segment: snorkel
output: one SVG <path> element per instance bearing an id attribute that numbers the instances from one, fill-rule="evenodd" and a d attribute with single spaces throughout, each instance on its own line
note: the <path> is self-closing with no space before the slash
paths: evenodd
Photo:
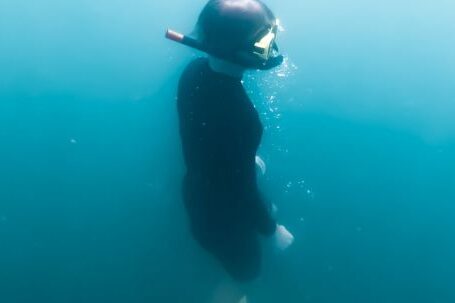
<path id="1" fill-rule="evenodd" d="M 229 61 L 249 68 L 261 70 L 269 70 L 282 64 L 284 57 L 278 53 L 278 48 L 275 41 L 278 28 L 278 22 L 276 21 L 273 26 L 251 44 L 248 51 L 244 50 L 235 53 L 231 55 L 227 55 L 218 50 L 214 49 L 194 38 L 169 29 L 166 32 L 165 37 L 173 41 L 206 53 L 215 57 Z"/>
<path id="2" fill-rule="evenodd" d="M 171 29 L 167 29 L 165 36 L 166 38 L 189 47 L 196 49 L 200 51 L 208 53 L 208 48 L 202 44 L 202 43 L 195 39 L 191 37 L 172 30 Z"/>

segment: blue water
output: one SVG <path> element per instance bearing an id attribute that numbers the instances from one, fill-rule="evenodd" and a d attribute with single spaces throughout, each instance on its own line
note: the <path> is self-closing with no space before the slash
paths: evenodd
<path id="1" fill-rule="evenodd" d="M 93 0 L 63 1 L 41 0 L 0 0 L 0 303 L 207 302 L 225 275 L 218 265 L 192 241 L 178 191 L 183 170 L 174 100 L 178 78 L 185 65 L 199 54 L 164 40 L 165 27 L 190 32 L 204 1 L 121 1 Z M 287 1 L 269 0 L 269 4 L 286 27 L 278 42 L 288 58 L 286 67 L 269 73 L 250 73 L 244 80 L 267 128 L 260 154 L 267 163 L 267 173 L 259 182 L 278 207 L 277 218 L 295 234 L 296 242 L 287 252 L 277 253 L 266 247 L 263 276 L 247 288 L 251 303 L 279 302 L 352 303 L 455 303 L 455 54 L 455 3 L 448 0 L 422 1 Z"/>

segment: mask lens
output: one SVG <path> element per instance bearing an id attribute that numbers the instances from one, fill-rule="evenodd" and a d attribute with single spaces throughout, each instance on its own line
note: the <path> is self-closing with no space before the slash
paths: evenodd
<path id="1" fill-rule="evenodd" d="M 268 30 L 265 34 L 266 35 L 261 36 L 254 45 L 254 54 L 258 55 L 260 58 L 266 61 L 271 57 L 274 51 L 276 45 L 275 43 L 278 27 L 279 26 L 275 25 L 273 27 Z"/>

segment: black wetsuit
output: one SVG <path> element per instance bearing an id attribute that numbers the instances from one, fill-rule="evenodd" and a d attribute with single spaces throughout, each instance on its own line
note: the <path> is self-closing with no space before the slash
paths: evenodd
<path id="1" fill-rule="evenodd" d="M 260 270 L 260 257 L 259 234 L 270 235 L 274 233 L 276 225 L 270 214 L 269 206 L 262 200 L 257 187 L 255 160 L 256 152 L 260 143 L 263 129 L 258 114 L 242 86 L 241 79 L 232 77 L 212 71 L 206 59 L 197 59 L 188 66 L 180 79 L 177 103 L 180 123 L 180 132 L 187 171 L 183 183 L 183 197 L 186 209 L 189 215 L 191 227 L 194 236 L 201 246 L 217 257 L 231 276 L 238 280 L 249 280 L 255 278 Z"/>

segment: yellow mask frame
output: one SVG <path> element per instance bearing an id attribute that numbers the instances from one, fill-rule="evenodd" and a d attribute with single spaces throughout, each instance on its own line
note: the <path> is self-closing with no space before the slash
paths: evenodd
<path id="1" fill-rule="evenodd" d="M 254 43 L 254 48 L 253 53 L 265 61 L 269 60 L 272 56 L 273 54 L 273 50 L 277 48 L 275 43 L 277 35 L 279 24 L 278 26 L 278 21 L 275 21 L 274 25 L 263 35 Z"/>

